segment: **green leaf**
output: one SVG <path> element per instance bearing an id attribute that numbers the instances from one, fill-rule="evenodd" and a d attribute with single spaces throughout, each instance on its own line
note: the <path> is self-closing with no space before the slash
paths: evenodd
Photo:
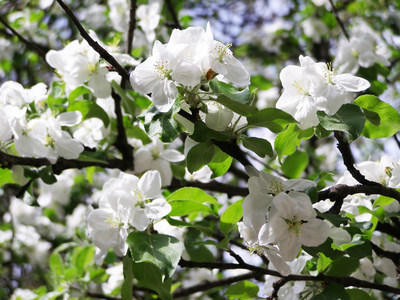
<path id="1" fill-rule="evenodd" d="M 143 145 L 145 145 L 151 143 L 152 141 L 146 133 L 145 131 L 144 131 L 139 127 L 135 125 L 130 124 L 130 121 L 127 119 L 129 118 L 124 118 L 124 126 L 126 130 L 126 133 L 127 137 L 132 138 L 140 139 L 143 143 Z"/>
<path id="2" fill-rule="evenodd" d="M 336 113 L 329 117 L 324 111 L 318 111 L 317 115 L 321 125 L 324 129 L 329 130 L 343 131 L 349 134 L 352 141 L 359 137 L 364 128 L 366 118 L 364 113 L 360 107 L 356 105 L 352 104 L 344 104 Z"/>
<path id="3" fill-rule="evenodd" d="M 200 143 L 192 147 L 188 153 L 186 159 L 187 168 L 190 173 L 192 173 L 200 169 L 211 161 L 213 157 L 215 152 L 215 148 L 214 144 L 210 141 L 205 141 L 207 142 Z"/>
<path id="4" fill-rule="evenodd" d="M 243 200 L 241 200 L 237 201 L 228 207 L 222 215 L 220 219 L 220 223 L 219 224 L 221 232 L 225 234 L 226 236 L 231 231 L 237 227 L 237 222 L 242 218 L 243 214 L 242 204 Z"/>
<path id="5" fill-rule="evenodd" d="M 242 142 L 244 147 L 252 151 L 258 155 L 258 156 L 264 158 L 267 154 L 269 157 L 273 157 L 273 150 L 271 145 L 269 141 L 266 140 L 261 138 L 251 137 L 242 137 L 241 140 Z"/>
<path id="6" fill-rule="evenodd" d="M 319 259 L 318 257 L 317 267 L 318 273 L 320 273 L 324 271 L 332 262 L 332 258 L 331 260 L 330 258 L 325 256 L 323 253 L 319 253 Z"/>
<path id="7" fill-rule="evenodd" d="M 214 178 L 219 177 L 225 174 L 229 169 L 233 160 L 232 157 L 221 150 L 217 147 L 214 147 L 215 151 L 214 155 L 212 159 L 208 164 L 208 166 L 211 170 L 213 172 L 211 178 Z"/>
<path id="8" fill-rule="evenodd" d="M 357 98 L 354 103 L 361 107 L 364 111 L 366 115 L 367 119 L 362 135 L 368 138 L 383 138 L 392 136 L 400 130 L 400 115 L 393 107 L 386 103 L 380 100 L 378 97 L 370 95 L 364 95 Z M 376 115 L 378 115 L 380 121 L 377 125 L 377 119 Z"/>
<path id="9" fill-rule="evenodd" d="M 145 116 L 145 120 L 144 125 L 146 132 L 151 136 L 159 134 L 161 135 L 161 140 L 164 142 L 171 142 L 175 140 L 179 135 L 181 131 L 179 123 L 173 117 L 180 109 L 178 105 L 174 105 L 167 113 L 162 113 L 157 110 L 154 106 L 150 107 Z"/>
<path id="10" fill-rule="evenodd" d="M 164 275 L 158 267 L 151 263 L 145 262 L 140 263 L 133 263 L 133 273 L 134 277 L 138 280 L 138 286 L 147 288 L 152 290 L 156 292 L 162 300 L 172 300 L 172 296 L 170 292 L 171 286 L 171 279 L 166 279 L 168 280 L 163 281 Z"/>
<path id="11" fill-rule="evenodd" d="M 194 212 L 201 212 L 199 211 L 207 212 L 213 214 L 218 215 L 218 211 L 217 207 L 219 207 L 218 201 L 213 197 L 208 195 L 202 190 L 198 188 L 189 187 L 185 187 L 178 190 L 168 196 L 167 201 L 171 205 L 172 209 L 168 216 L 182 216 L 187 215 Z"/>
<path id="12" fill-rule="evenodd" d="M 12 173 L 10 169 L 6 169 L 0 168 L 0 187 L 6 184 L 10 183 L 14 183 L 14 180 L 12 178 Z"/>
<path id="13" fill-rule="evenodd" d="M 369 241 L 364 241 L 363 243 L 356 245 L 352 245 L 352 247 L 347 248 L 346 251 L 351 258 L 360 259 L 364 257 L 367 257 L 372 256 L 372 249 L 371 245 Z M 345 245 L 340 245 L 343 246 L 347 246 Z"/>
<path id="14" fill-rule="evenodd" d="M 303 172 L 307 167 L 309 163 L 309 157 L 307 153 L 299 150 L 289 156 L 287 156 L 282 165 L 281 169 L 285 175 L 289 178 L 293 179 L 294 178 L 300 178 L 300 177 Z"/>
<path id="15" fill-rule="evenodd" d="M 326 287 L 323 291 L 323 292 L 319 294 L 312 297 L 311 300 L 330 300 L 334 299 L 337 300 L 351 300 L 350 296 L 346 293 L 346 291 L 343 286 L 343 285 L 336 283 L 332 283 Z"/>
<path id="16" fill-rule="evenodd" d="M 346 225 L 348 224 L 349 220 L 348 218 L 340 216 L 340 215 L 324 213 L 320 213 L 318 212 L 317 214 L 318 216 L 327 220 L 331 223 L 336 227 L 340 227 L 341 224 Z"/>
<path id="17" fill-rule="evenodd" d="M 64 273 L 64 263 L 62 258 L 59 252 L 57 251 L 55 251 L 51 254 L 50 259 L 50 267 L 51 269 L 54 273 L 56 277 L 57 278 L 63 275 Z"/>
<path id="18" fill-rule="evenodd" d="M 55 110 L 56 105 L 58 105 L 62 104 L 65 100 L 64 96 L 63 98 L 64 93 L 65 83 L 61 81 L 53 81 L 51 85 L 50 92 L 47 99 L 47 104 L 49 108 L 53 111 Z"/>
<path id="19" fill-rule="evenodd" d="M 110 122 L 109 117 L 102 107 L 101 107 L 94 102 L 90 101 L 82 101 L 78 100 L 80 101 L 75 101 L 70 104 L 67 109 L 68 113 L 70 111 L 80 111 L 82 115 L 83 120 L 85 120 L 91 118 L 97 118 L 103 121 L 105 127 L 109 127 L 108 126 Z"/>
<path id="20" fill-rule="evenodd" d="M 131 232 L 126 241 L 130 248 L 131 249 L 132 259 L 135 263 L 146 262 L 150 262 L 159 268 L 167 278 L 171 278 L 174 273 L 182 254 L 183 247 L 177 238 L 168 235 L 160 234 L 153 234 L 151 235 L 144 232 Z"/>
<path id="21" fill-rule="evenodd" d="M 92 264 L 94 258 L 95 252 L 94 248 L 91 246 L 86 246 L 80 250 L 76 258 L 76 262 L 75 265 L 80 271 L 84 271 L 86 267 L 87 267 L 91 264 Z"/>
<path id="22" fill-rule="evenodd" d="M 90 94 L 93 92 L 90 89 L 84 86 L 79 86 L 70 93 L 68 97 L 68 100 L 70 103 L 74 101 L 80 96 L 86 94 Z"/>
<path id="23" fill-rule="evenodd" d="M 359 266 L 359 259 L 348 257 L 341 257 L 336 260 L 333 261 L 330 266 L 324 273 L 325 275 L 332 276 L 342 277 L 345 276 L 349 276 L 357 270 Z"/>
<path id="24" fill-rule="evenodd" d="M 333 242 L 332 238 L 328 238 L 325 242 L 320 245 L 316 247 L 308 247 L 303 245 L 303 250 L 304 250 L 308 253 L 314 257 L 319 257 L 319 253 L 321 252 L 326 256 L 332 259 L 333 260 L 337 259 L 345 254 L 344 252 L 332 249 L 331 246 Z"/>
<path id="25" fill-rule="evenodd" d="M 251 117 L 249 116 L 253 115 L 258 112 L 258 109 L 254 106 L 252 106 L 231 100 L 231 99 L 224 95 L 222 95 L 213 100 L 221 104 L 242 116 Z"/>
<path id="26" fill-rule="evenodd" d="M 41 167 L 38 172 L 39 176 L 43 181 L 44 182 L 49 185 L 54 183 L 58 181 L 57 180 L 53 173 L 52 167 L 50 166 L 44 166 L 46 167 Z"/>
<path id="27" fill-rule="evenodd" d="M 346 289 L 347 294 L 349 295 L 351 300 L 372 300 L 371 296 L 366 292 L 360 289 L 357 289 L 354 288 L 350 289 Z"/>
<path id="28" fill-rule="evenodd" d="M 248 127 L 263 127 L 267 128 L 273 132 L 278 133 L 282 131 L 287 125 L 292 124 L 297 122 L 291 115 L 279 109 L 275 108 L 268 108 L 261 110 L 251 116 L 247 117 Z"/>
<path id="29" fill-rule="evenodd" d="M 229 84 L 220 81 L 216 79 L 214 79 L 208 83 L 215 94 L 220 94 L 224 95 L 230 99 L 240 103 L 246 104 L 248 103 L 250 99 L 250 95 L 249 88 L 247 87 L 241 91 Z"/>
<path id="30" fill-rule="evenodd" d="M 278 155 L 279 161 L 281 161 L 282 156 L 287 155 L 291 155 L 296 151 L 296 147 L 299 146 L 302 139 L 308 139 L 312 137 L 314 132 L 312 128 L 306 130 L 302 130 L 295 124 L 290 124 L 285 131 L 281 132 L 276 138 L 274 144 L 274 148 Z"/>
<path id="31" fill-rule="evenodd" d="M 256 299 L 259 289 L 259 287 L 255 284 L 249 281 L 242 281 L 232 285 L 226 290 L 225 295 L 228 299 L 249 300 Z"/>
<path id="32" fill-rule="evenodd" d="M 215 140 L 224 141 L 228 140 L 232 138 L 232 136 L 224 132 L 217 131 L 209 128 L 207 126 L 204 122 L 200 121 L 196 121 L 194 124 L 194 131 L 192 135 L 190 135 L 190 138 L 200 143 L 205 142 L 212 139 Z"/>
<path id="33" fill-rule="evenodd" d="M 121 288 L 121 296 L 122 300 L 131 300 L 133 295 L 133 289 L 132 291 L 133 285 L 133 264 L 132 259 L 128 256 L 130 255 L 126 255 L 123 259 L 123 269 L 124 281 Z"/>
<path id="34" fill-rule="evenodd" d="M 394 200 L 393 198 L 380 195 L 374 202 L 373 204 L 373 208 L 375 208 L 379 206 L 384 207 L 382 206 L 386 206 L 392 203 Z"/>

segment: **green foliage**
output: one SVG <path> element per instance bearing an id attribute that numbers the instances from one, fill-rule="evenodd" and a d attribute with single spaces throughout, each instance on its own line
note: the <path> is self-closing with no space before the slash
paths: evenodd
<path id="1" fill-rule="evenodd" d="M 220 220 L 220 224 L 219 224 L 221 232 L 227 235 L 234 229 L 237 228 L 237 222 L 242 218 L 243 214 L 242 204 L 243 200 L 240 200 L 229 206 L 226 210 L 221 216 Z"/>
<path id="2" fill-rule="evenodd" d="M 285 112 L 281 110 L 274 108 L 267 108 L 257 112 L 251 116 L 247 117 L 248 127 L 263 127 L 267 128 L 273 132 L 278 133 L 284 130 L 287 125 L 292 124 L 297 122 L 292 116 Z"/>
<path id="3" fill-rule="evenodd" d="M 266 140 L 261 138 L 251 137 L 241 137 L 241 141 L 242 141 L 244 147 L 252 151 L 258 155 L 259 156 L 263 158 L 267 155 L 270 157 L 273 157 L 273 150 L 271 145 L 269 141 Z"/>
<path id="4" fill-rule="evenodd" d="M 310 139 L 313 135 L 313 129 L 311 128 L 306 130 L 302 130 L 298 128 L 296 124 L 292 124 L 287 127 L 285 131 L 281 132 L 276 138 L 274 144 L 274 148 L 278 155 L 279 161 L 281 161 L 282 157 L 286 155 L 290 155 L 294 153 L 299 145 L 302 139 Z"/>
<path id="5" fill-rule="evenodd" d="M 130 248 L 133 262 L 138 263 L 145 262 L 149 262 L 158 267 L 166 278 L 171 278 L 174 273 L 180 259 L 183 249 L 182 245 L 177 238 L 171 236 L 160 234 L 149 234 L 142 232 L 131 232 L 126 241 Z"/>
<path id="6" fill-rule="evenodd" d="M 317 114 L 319 120 L 322 127 L 327 130 L 333 130 L 345 132 L 350 135 L 351 140 L 354 140 L 358 138 L 362 132 L 364 128 L 366 118 L 361 108 L 356 105 L 352 104 L 344 104 L 336 113 L 331 116 L 329 116 L 325 113 L 321 111 L 318 111 Z"/>
<path id="7" fill-rule="evenodd" d="M 234 112 L 238 113 L 238 114 L 243 116 L 248 117 L 255 114 L 258 110 L 256 107 L 241 103 L 234 100 L 224 95 L 219 95 L 214 101 L 219 103 L 230 109 Z"/>
<path id="8" fill-rule="evenodd" d="M 300 178 L 302 174 L 309 164 L 309 157 L 307 153 L 302 151 L 296 151 L 291 155 L 287 156 L 283 162 L 282 166 L 282 170 L 285 175 L 289 178 Z"/>
<path id="9" fill-rule="evenodd" d="M 228 299 L 249 300 L 257 298 L 258 290 L 259 292 L 259 287 L 255 284 L 249 281 L 242 281 L 240 282 L 235 284 L 231 286 L 226 290 L 225 295 Z"/>
<path id="10" fill-rule="evenodd" d="M 108 127 L 110 120 L 107 114 L 104 110 L 104 109 L 94 102 L 90 101 L 85 101 L 77 100 L 73 102 L 68 106 L 67 111 L 80 111 L 82 115 L 83 120 L 86 120 L 90 118 L 97 118 L 103 121 L 105 127 Z"/>
<path id="11" fill-rule="evenodd" d="M 214 153 L 213 157 L 209 163 L 208 162 L 208 167 L 212 170 L 212 174 L 211 178 L 214 178 L 219 177 L 225 174 L 229 169 L 232 163 L 233 158 L 221 150 L 217 147 L 214 147 Z"/>
<path id="12" fill-rule="evenodd" d="M 351 300 L 350 296 L 346 293 L 346 291 L 343 286 L 343 285 L 336 283 L 330 283 L 323 291 L 323 292 L 317 295 L 312 297 L 311 300 L 328 300 L 332 299 L 343 300 Z"/>
<path id="13" fill-rule="evenodd" d="M 214 145 L 211 141 L 207 141 L 207 142 L 200 143 L 192 147 L 189 151 L 187 155 L 186 162 L 188 171 L 191 173 L 197 171 L 203 167 L 207 164 L 213 159 L 216 147 Z"/>
<path id="14" fill-rule="evenodd" d="M 207 194 L 202 190 L 197 188 L 186 187 L 180 189 L 168 196 L 167 201 L 172 206 L 172 210 L 169 214 L 169 216 L 184 216 L 196 212 L 204 212 L 213 214 L 218 215 L 218 209 L 219 205 L 216 199 L 212 197 Z"/>
<path id="15" fill-rule="evenodd" d="M 364 95 L 357 98 L 354 103 L 360 106 L 364 111 L 366 117 L 366 121 L 365 126 L 362 132 L 362 135 L 368 138 L 381 138 L 393 136 L 395 134 L 400 130 L 400 115 L 393 107 L 386 103 L 380 100 L 378 97 L 370 95 Z"/>
<path id="16" fill-rule="evenodd" d="M 245 104 L 249 103 L 250 99 L 250 94 L 249 89 L 248 87 L 240 91 L 231 85 L 217 80 L 218 79 L 213 79 L 213 80 L 209 82 L 210 88 L 217 94 L 223 95 L 232 100 L 240 103 Z"/>

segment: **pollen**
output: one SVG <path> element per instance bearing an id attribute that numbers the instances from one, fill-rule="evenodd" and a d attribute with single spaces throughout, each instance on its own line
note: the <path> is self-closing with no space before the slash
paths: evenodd
<path id="1" fill-rule="evenodd" d="M 214 50 L 218 53 L 218 57 L 217 60 L 221 62 L 225 56 L 231 56 L 232 54 L 232 53 L 229 49 L 232 45 L 232 43 L 228 43 L 224 46 L 218 45 L 214 47 Z"/>
<path id="2" fill-rule="evenodd" d="M 280 181 L 273 179 L 270 183 L 268 187 L 271 193 L 276 195 L 282 191 L 283 191 L 283 183 Z"/>
<path id="3" fill-rule="evenodd" d="M 122 227 L 124 225 L 120 218 L 116 216 L 110 215 L 109 215 L 107 219 L 104 221 L 107 223 L 109 223 L 111 228 L 115 228 Z"/>
<path id="4" fill-rule="evenodd" d="M 159 77 L 168 78 L 172 70 L 169 69 L 169 61 L 167 60 L 163 61 L 157 61 L 154 65 L 154 72 L 159 74 L 157 76 Z"/>
<path id="5" fill-rule="evenodd" d="M 292 219 L 285 219 L 286 224 L 290 227 L 288 229 L 290 236 L 293 232 L 296 236 L 299 236 L 301 232 L 301 226 L 306 222 L 302 221 L 298 221 L 296 217 L 294 215 Z"/>
<path id="6" fill-rule="evenodd" d="M 292 84 L 292 86 L 296 89 L 296 93 L 302 95 L 309 95 L 309 94 L 307 90 L 304 86 L 304 82 L 301 80 L 295 80 Z"/>

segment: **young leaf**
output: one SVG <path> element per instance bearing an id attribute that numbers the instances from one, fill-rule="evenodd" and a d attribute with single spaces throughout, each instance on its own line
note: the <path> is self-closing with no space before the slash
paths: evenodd
<path id="1" fill-rule="evenodd" d="M 80 111 L 82 115 L 83 120 L 85 120 L 91 118 L 98 118 L 103 121 L 105 127 L 109 127 L 108 126 L 110 122 L 109 117 L 102 107 L 101 107 L 94 102 L 90 101 L 82 101 L 79 100 L 72 102 L 67 109 L 68 113 L 70 111 Z"/>
<path id="2" fill-rule="evenodd" d="M 70 103 L 74 101 L 80 96 L 86 94 L 90 94 L 93 92 L 90 89 L 84 86 L 79 86 L 70 93 L 68 97 L 68 100 Z"/>
<path id="3" fill-rule="evenodd" d="M 4 169 L 0 168 L 0 187 L 8 183 L 12 183 L 15 181 L 12 178 L 12 173 L 10 169 Z"/>
<path id="4" fill-rule="evenodd" d="M 323 292 L 319 294 L 312 297 L 311 300 L 323 300 L 334 299 L 347 300 L 351 300 L 350 296 L 346 293 L 346 291 L 343 286 L 343 285 L 336 283 L 332 283 L 326 287 L 323 291 Z"/>
<path id="5" fill-rule="evenodd" d="M 254 106 L 252 106 L 231 100 L 231 99 L 224 95 L 220 95 L 215 99 L 213 100 L 221 104 L 235 112 L 240 115 L 248 117 L 258 112 L 258 109 Z"/>
<path id="6" fill-rule="evenodd" d="M 221 232 L 225 234 L 226 235 L 235 228 L 238 221 L 242 218 L 243 214 L 242 204 L 243 200 L 239 200 L 234 203 L 234 204 L 230 205 L 222 215 L 220 219 L 220 224 L 219 224 Z"/>
<path id="7" fill-rule="evenodd" d="M 121 288 L 121 296 L 122 300 L 130 300 L 132 299 L 133 289 L 132 291 L 133 283 L 133 272 L 132 267 L 133 263 L 131 258 L 127 254 L 123 259 L 123 269 L 124 281 Z"/>
<path id="8" fill-rule="evenodd" d="M 191 148 L 187 155 L 186 162 L 188 171 L 191 173 L 200 169 L 211 161 L 213 157 L 215 152 L 215 148 L 214 144 L 210 141 L 205 141 L 207 142 L 200 143 Z"/>
<path id="9" fill-rule="evenodd" d="M 171 278 L 174 273 L 182 254 L 183 247 L 177 238 L 168 235 L 160 234 L 148 234 L 144 232 L 131 232 L 126 241 L 130 248 L 131 249 L 132 259 L 135 263 L 145 262 L 149 262 L 158 267 L 167 278 Z"/>
<path id="10" fill-rule="evenodd" d="M 308 165 L 309 161 L 309 157 L 307 153 L 302 151 L 296 151 L 296 152 L 289 156 L 287 156 L 282 165 L 282 170 L 285 175 L 289 178 L 293 179 L 294 178 L 300 178 L 301 175 Z"/>
<path id="11" fill-rule="evenodd" d="M 263 127 L 267 128 L 273 132 L 278 133 L 282 131 L 287 125 L 292 124 L 297 122 L 291 115 L 279 109 L 275 108 L 268 108 L 261 110 L 251 116 L 247 117 L 248 127 Z"/>
<path id="12" fill-rule="evenodd" d="M 314 132 L 312 128 L 306 130 L 302 130 L 295 124 L 290 124 L 285 131 L 281 132 L 276 138 L 274 144 L 274 148 L 278 155 L 279 161 L 281 160 L 282 156 L 287 155 L 291 155 L 296 151 L 296 147 L 299 146 L 302 139 L 308 139 L 312 137 Z"/>
<path id="13" fill-rule="evenodd" d="M 172 206 L 172 209 L 168 216 L 182 216 L 187 215 L 194 212 L 198 212 L 202 211 L 213 214 L 218 215 L 218 201 L 213 197 L 207 194 L 202 190 L 198 188 L 186 187 L 187 188 L 182 188 L 171 194 L 167 199 L 168 203 Z"/>
<path id="14" fill-rule="evenodd" d="M 236 88 L 229 84 L 220 81 L 216 79 L 211 80 L 209 84 L 214 93 L 224 95 L 230 99 L 237 102 L 241 103 L 246 104 L 248 103 L 250 99 L 250 95 L 249 88 L 247 87 L 241 91 L 237 90 Z"/>
<path id="15" fill-rule="evenodd" d="M 194 124 L 194 131 L 190 138 L 200 143 L 205 142 L 211 139 L 215 140 L 224 141 L 228 140 L 232 138 L 232 136 L 224 132 L 217 131 L 209 128 L 207 126 L 204 122 L 200 121 L 196 121 Z"/>
<path id="16" fill-rule="evenodd" d="M 241 281 L 229 287 L 225 293 L 225 295 L 228 299 L 249 300 L 256 299 L 259 289 L 259 287 L 255 284 L 249 281 Z"/>
<path id="17" fill-rule="evenodd" d="M 144 125 L 145 129 L 150 136 L 153 136 L 157 134 L 161 134 L 161 140 L 164 142 L 171 142 L 175 140 L 179 135 L 181 131 L 179 123 L 175 120 L 173 116 L 178 112 L 180 108 L 175 104 L 171 109 L 171 110 L 166 113 L 161 113 L 153 106 L 148 110 L 145 117 L 145 121 Z"/>
<path id="18" fill-rule="evenodd" d="M 349 276 L 356 271 L 359 266 L 359 259 L 348 257 L 342 257 L 338 259 L 333 261 L 330 266 L 324 273 L 325 275 L 342 277 L 343 276 Z"/>
<path id="19" fill-rule="evenodd" d="M 336 113 L 329 117 L 324 111 L 318 111 L 317 115 L 321 125 L 324 129 L 329 130 L 343 131 L 349 134 L 352 141 L 359 137 L 364 128 L 366 118 L 364 113 L 360 107 L 356 105 L 352 104 L 344 104 Z"/>
<path id="20" fill-rule="evenodd" d="M 259 156 L 263 158 L 267 155 L 270 157 L 273 157 L 273 150 L 271 144 L 266 140 L 261 138 L 251 137 L 245 137 L 241 139 L 244 147 L 252 151 L 258 155 Z"/>
<path id="21" fill-rule="evenodd" d="M 215 150 L 214 155 L 208 166 L 212 171 L 213 172 L 211 178 L 214 178 L 219 177 L 223 175 L 227 172 L 231 165 L 232 161 L 232 157 L 221 150 L 217 147 L 215 147 Z"/>
<path id="22" fill-rule="evenodd" d="M 362 135 L 368 138 L 383 138 L 392 136 L 400 130 L 400 116 L 398 112 L 393 107 L 386 103 L 380 100 L 378 97 L 370 95 L 364 95 L 357 98 L 354 102 L 363 109 L 367 119 Z M 379 123 L 376 121 L 379 116 Z"/>
<path id="23" fill-rule="evenodd" d="M 170 292 L 171 288 L 171 279 L 163 280 L 164 276 L 163 272 L 159 268 L 153 264 L 148 262 L 143 262 L 139 263 L 133 263 L 133 273 L 134 277 L 138 280 L 138 286 L 144 287 L 155 291 L 162 300 L 172 300 L 172 296 Z"/>

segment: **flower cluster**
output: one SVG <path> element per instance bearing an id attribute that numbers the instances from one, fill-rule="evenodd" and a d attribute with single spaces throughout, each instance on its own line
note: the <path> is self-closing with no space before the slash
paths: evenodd
<path id="1" fill-rule="evenodd" d="M 133 87 L 136 91 L 145 94 L 152 93 L 152 100 L 157 109 L 163 112 L 168 111 L 172 106 L 179 93 L 178 88 L 183 89 L 185 95 L 182 95 L 190 105 L 196 105 L 200 100 L 198 96 L 198 92 L 200 85 L 207 82 L 218 74 L 223 76 L 227 80 L 238 86 L 246 86 L 250 84 L 249 74 L 244 68 L 240 61 L 234 57 L 232 51 L 230 50 L 231 44 L 222 44 L 221 42 L 214 40 L 210 25 L 208 23 L 206 31 L 200 27 L 191 27 L 184 30 L 173 29 L 170 40 L 167 44 L 163 44 L 159 41 L 155 42 L 151 56 L 142 63 L 137 66 L 130 76 L 130 80 Z"/>
<path id="2" fill-rule="evenodd" d="M 166 215 L 171 211 L 171 207 L 161 195 L 161 178 L 158 171 L 147 171 L 140 179 L 136 176 L 124 173 L 120 174 L 119 178 L 112 178 L 104 185 L 98 209 L 93 210 L 87 217 L 88 229 L 88 235 L 99 250 L 96 253 L 96 263 L 101 263 L 107 254 L 108 249 L 112 248 L 118 256 L 125 256 L 128 247 L 125 241 L 129 233 L 135 229 L 143 232 L 149 225 L 153 221 L 160 219 Z"/>
<path id="3" fill-rule="evenodd" d="M 312 58 L 301 56 L 299 58 L 301 66 L 290 65 L 284 68 L 280 73 L 280 77 L 284 90 L 276 105 L 276 107 L 292 115 L 299 123 L 299 128 L 306 129 L 318 125 L 319 121 L 317 115 L 317 111 L 323 111 L 329 115 L 335 114 L 343 104 L 353 99 L 352 93 L 362 91 L 370 87 L 368 80 L 349 74 L 336 74 L 331 65 L 323 63 L 315 63 Z"/>
<path id="4" fill-rule="evenodd" d="M 243 222 L 239 222 L 239 232 L 252 249 L 264 254 L 271 260 L 271 262 L 281 274 L 286 275 L 290 272 L 290 268 L 285 262 L 295 259 L 303 245 L 308 246 L 317 246 L 324 242 L 329 235 L 330 227 L 326 222 L 316 218 L 316 213 L 312 206 L 310 198 L 302 191 L 316 184 L 308 180 L 289 180 L 285 181 L 266 172 L 261 172 L 255 176 L 251 176 L 248 182 L 249 190 L 249 195 L 243 200 Z"/>
<path id="5" fill-rule="evenodd" d="M 76 159 L 83 150 L 83 145 L 72 137 L 68 132 L 62 129 L 62 126 L 74 126 L 81 122 L 82 116 L 80 112 L 74 111 L 62 113 L 57 116 L 49 109 L 45 110 L 37 117 L 37 111 L 43 110 L 43 103 L 47 98 L 47 87 L 42 83 L 36 85 L 30 89 L 24 89 L 19 83 L 8 81 L 3 84 L 0 88 L 0 148 L 6 150 L 11 142 L 14 142 L 15 148 L 20 155 L 34 157 L 45 157 L 52 163 L 56 162 L 59 156 L 69 159 Z"/>

